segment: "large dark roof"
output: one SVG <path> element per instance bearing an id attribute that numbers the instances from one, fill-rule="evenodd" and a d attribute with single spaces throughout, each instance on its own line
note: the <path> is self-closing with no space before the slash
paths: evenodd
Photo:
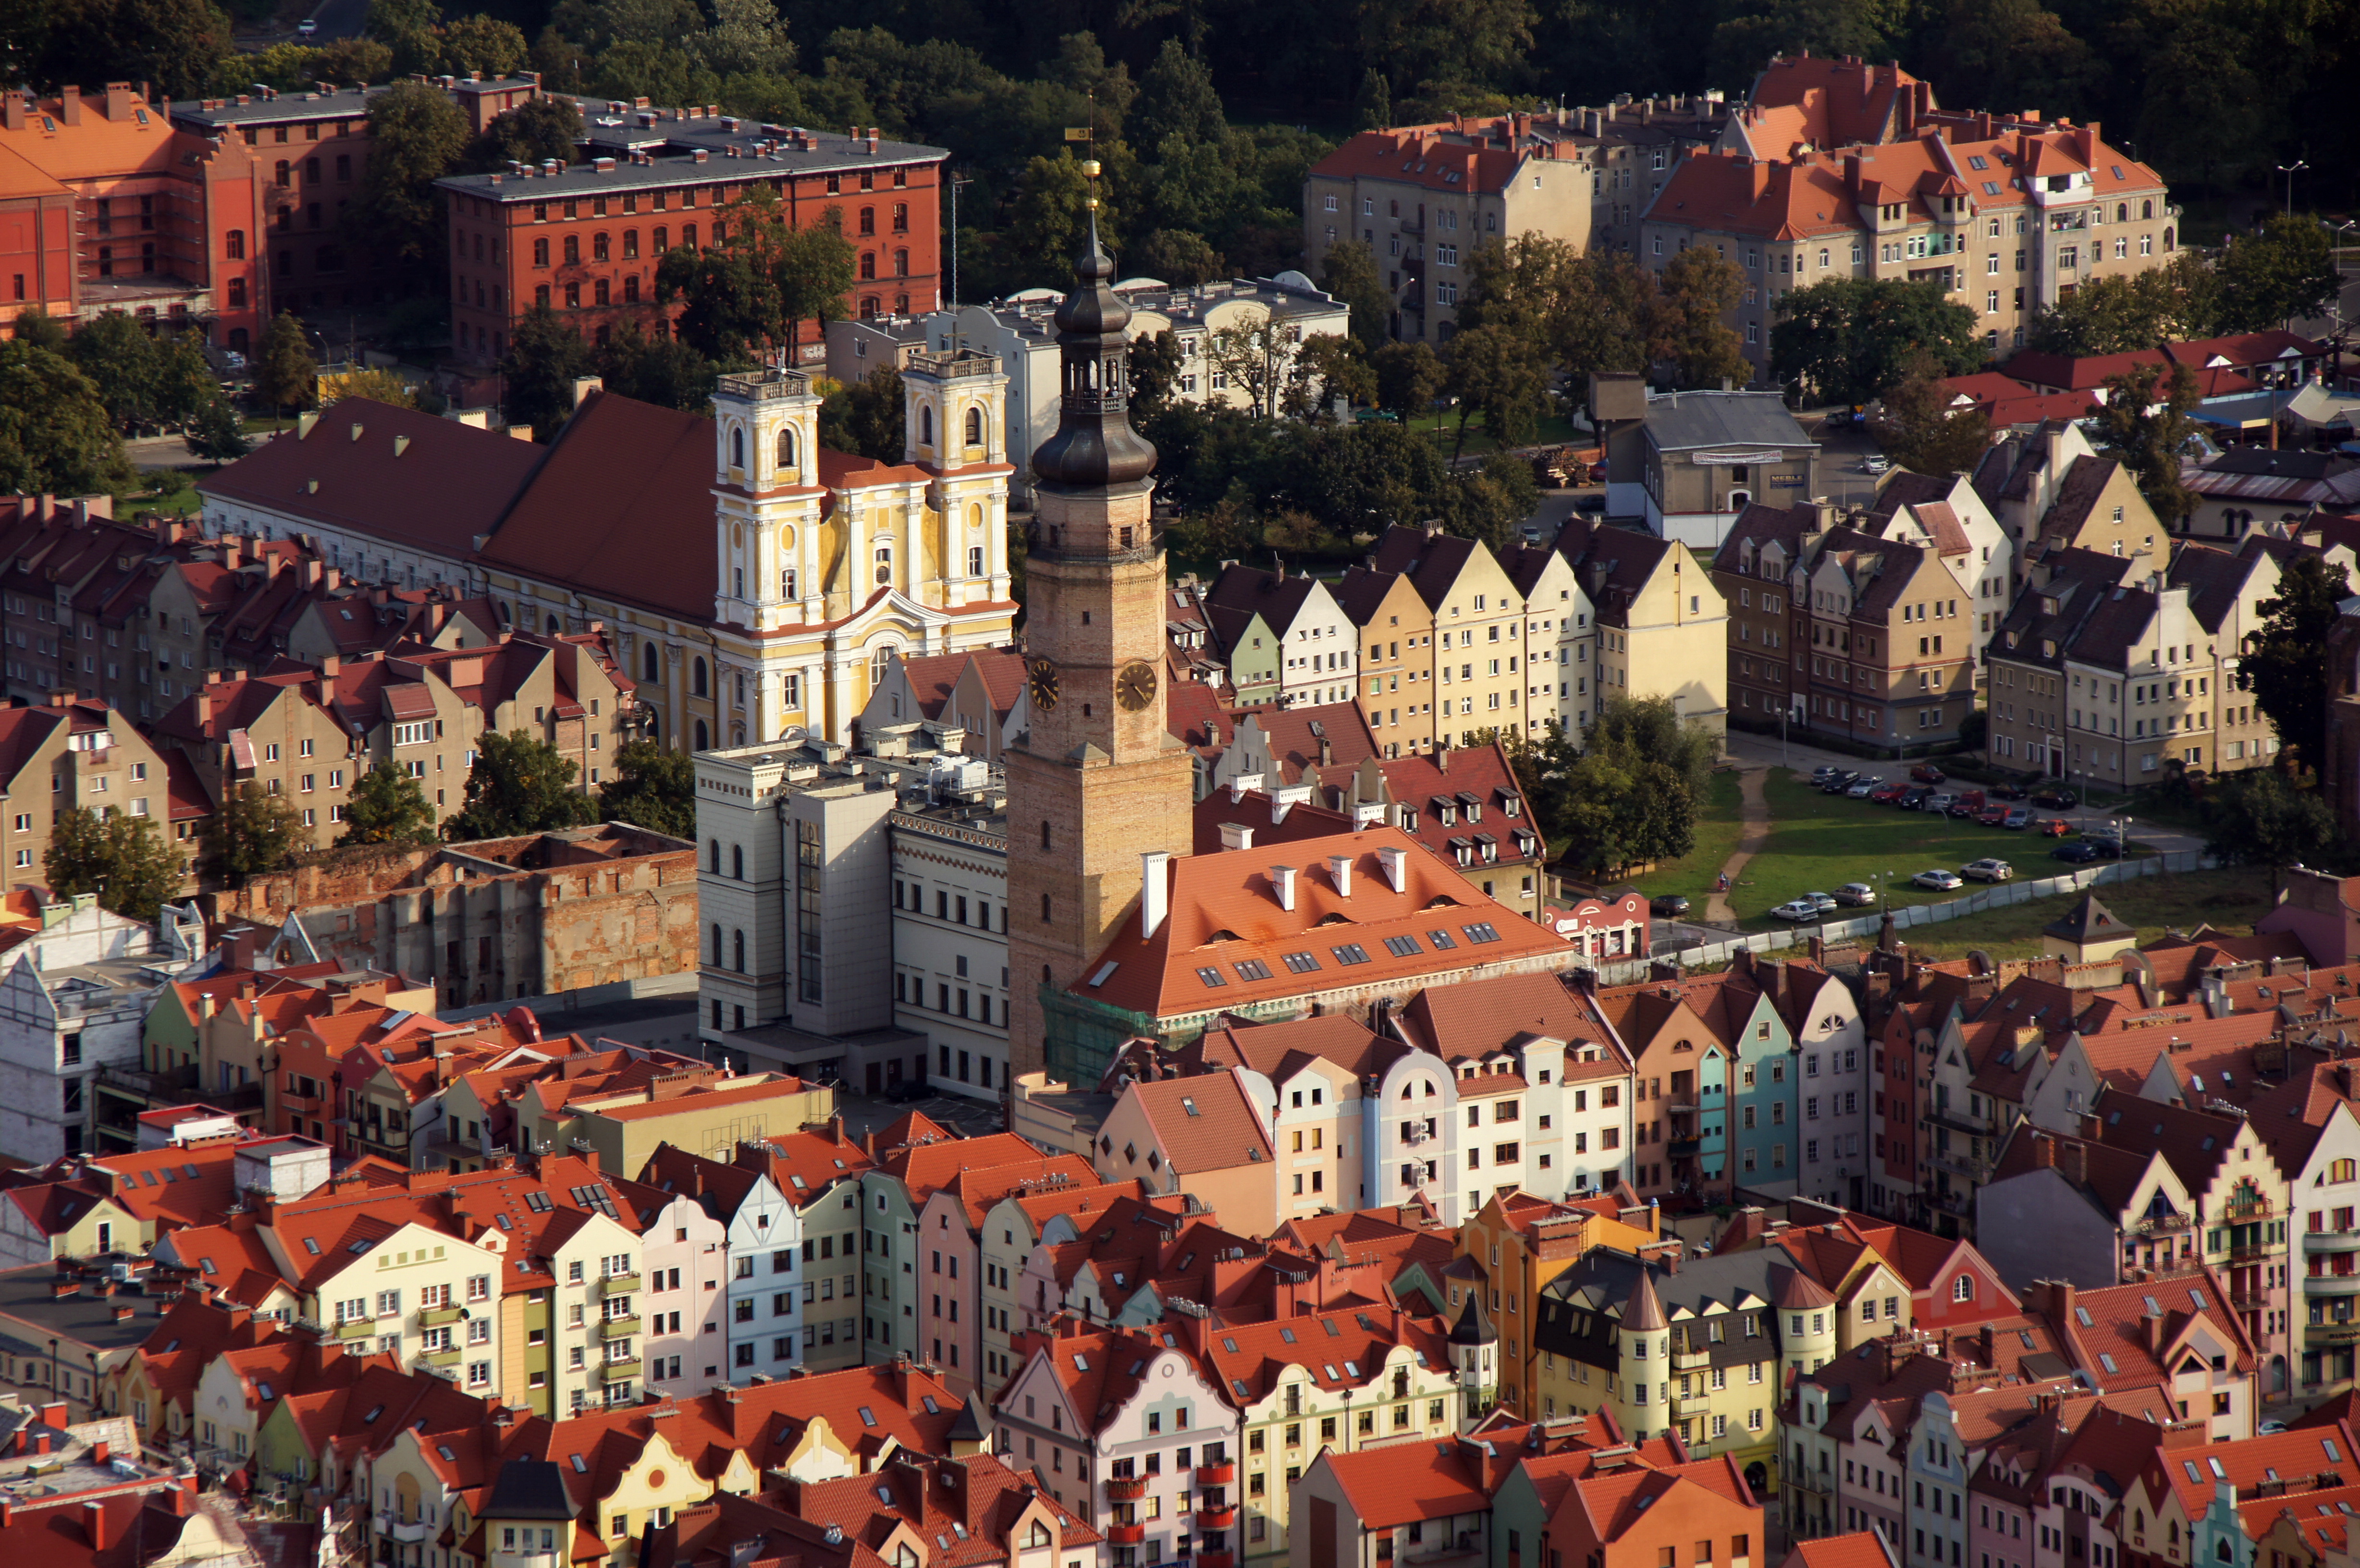
<path id="1" fill-rule="evenodd" d="M 557 1464 L 545 1460 L 514 1457 L 502 1465 L 488 1500 L 480 1510 L 481 1518 L 497 1519 L 572 1519 L 577 1513 Z"/>

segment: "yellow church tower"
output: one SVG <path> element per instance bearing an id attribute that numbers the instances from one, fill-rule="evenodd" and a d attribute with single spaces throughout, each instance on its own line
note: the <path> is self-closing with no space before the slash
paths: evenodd
<path id="1" fill-rule="evenodd" d="M 1098 244 L 1094 198 L 1087 248 L 1076 263 L 1077 282 L 1056 311 L 1062 381 L 1059 428 L 1034 453 L 1037 519 L 1026 565 L 1026 649 L 1032 711 L 1028 736 L 1007 753 L 1011 1067 L 1094 1085 L 1107 1051 L 1081 1047 L 1057 1018 L 1056 995 L 1082 980 L 1141 897 L 1143 855 L 1189 853 L 1192 834 L 1192 767 L 1187 752 L 1167 730 L 1163 677 L 1164 555 L 1151 513 L 1155 450 L 1128 424 L 1125 329 L 1131 312 L 1109 285 L 1114 267 Z"/>

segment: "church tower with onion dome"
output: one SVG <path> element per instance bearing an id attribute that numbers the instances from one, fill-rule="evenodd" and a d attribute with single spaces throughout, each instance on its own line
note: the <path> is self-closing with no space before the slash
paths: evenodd
<path id="1" fill-rule="evenodd" d="M 1062 366 L 1058 429 L 1033 454 L 1037 514 L 1025 566 L 1025 651 L 1032 713 L 1029 734 L 1007 752 L 1009 863 L 1010 1053 L 1013 1072 L 1038 1071 L 1092 1088 L 1119 1042 L 1060 998 L 1084 984 L 1126 919 L 1136 919 L 1145 874 L 1169 875 L 1164 856 L 1187 855 L 1192 843 L 1193 760 L 1165 724 L 1164 552 L 1151 508 L 1156 452 L 1128 423 L 1126 305 L 1110 286 L 1114 267 L 1098 244 L 1093 195 L 1086 248 L 1076 262 L 1076 282 L 1054 314 Z"/>

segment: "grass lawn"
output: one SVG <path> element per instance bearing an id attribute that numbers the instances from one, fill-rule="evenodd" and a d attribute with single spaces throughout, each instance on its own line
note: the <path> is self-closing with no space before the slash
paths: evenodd
<path id="1" fill-rule="evenodd" d="M 2162 936 L 2169 928 L 2187 929 L 2206 922 L 2229 934 L 2245 934 L 2271 904 L 2271 874 L 2267 868 L 2241 866 L 2143 878 L 2096 889 L 2106 908 L 2137 929 L 2141 942 Z M 2032 956 L 2041 953 L 2040 929 L 2061 913 L 2070 901 L 2062 898 L 2042 899 L 1904 932 L 1914 950 L 1937 958 L 1956 958 L 1979 949 L 1999 958 Z"/>
<path id="2" fill-rule="evenodd" d="M 1885 887 L 1889 907 L 1905 907 L 1959 896 L 1918 888 L 1909 881 L 1917 873 L 1935 867 L 1957 872 L 1968 861 L 1991 855 L 2011 862 L 2020 877 L 2049 876 L 2068 868 L 2048 854 L 2060 842 L 1947 817 L 1934 817 L 1841 796 L 1827 796 L 1784 770 L 1773 770 L 1765 790 L 1774 821 L 1767 843 L 1741 876 L 1731 903 L 1748 931 L 1777 926 L 1766 911 L 1808 891 L 1833 892 L 1842 884 L 1858 880 Z"/>
<path id="3" fill-rule="evenodd" d="M 1742 833 L 1740 780 L 1736 773 L 1713 774 L 1708 782 L 1705 805 L 1695 825 L 1695 846 L 1691 853 L 1634 880 L 1651 897 L 1681 893 L 1691 898 L 1694 915 L 1702 916 L 1706 898 L 1711 893 L 1720 869 L 1735 849 Z"/>
<path id="4" fill-rule="evenodd" d="M 202 509 L 202 499 L 189 473 L 167 469 L 151 471 L 139 476 L 143 484 L 116 496 L 116 515 L 127 517 L 143 511 L 182 516 L 192 514 Z"/>

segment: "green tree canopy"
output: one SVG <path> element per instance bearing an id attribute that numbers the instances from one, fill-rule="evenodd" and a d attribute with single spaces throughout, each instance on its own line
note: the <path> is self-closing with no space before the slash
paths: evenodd
<path id="1" fill-rule="evenodd" d="M 1502 449 L 1529 441 L 1539 419 L 1546 410 L 1547 371 L 1530 338 L 1506 326 L 1479 325 L 1458 332 L 1449 343 L 1447 359 L 1449 389 L 1459 400 L 1454 457 L 1463 449 L 1470 415 L 1480 412 L 1486 431 Z"/>
<path id="2" fill-rule="evenodd" d="M 1771 334 L 1771 368 L 1774 376 L 1808 388 L 1808 395 L 1825 401 L 1864 404 L 1898 384 L 1922 354 L 1939 376 L 1962 375 L 1981 367 L 1986 355 L 1974 314 L 1968 307 L 1950 300 L 1936 284 L 1894 279 L 1831 278 L 1793 290 L 1780 299 Z"/>
<path id="3" fill-rule="evenodd" d="M 111 419 L 123 428 L 157 419 L 164 398 L 165 353 L 156 339 L 127 312 L 117 310 L 100 312 L 86 320 L 71 340 L 68 354 L 89 379 Z"/>
<path id="4" fill-rule="evenodd" d="M 2317 792 L 2302 789 L 2274 769 L 2259 769 L 2217 778 L 2204 798 L 2202 812 L 2210 852 L 2223 861 L 2276 866 L 2318 863 L 2338 841 L 2334 811 Z"/>
<path id="5" fill-rule="evenodd" d="M 1378 407 L 1404 420 L 1425 414 L 1448 384 L 1448 372 L 1429 345 L 1423 342 L 1383 343 L 1371 358 L 1377 383 Z"/>
<path id="6" fill-rule="evenodd" d="M 837 385 L 824 400 L 820 417 L 820 440 L 825 446 L 888 463 L 901 463 L 905 452 L 906 405 L 902 376 L 890 364 L 877 366 L 862 381 Z"/>
<path id="7" fill-rule="evenodd" d="M 1208 67 L 1187 51 L 1177 38 L 1167 38 L 1142 79 L 1125 128 L 1127 138 L 1138 146 L 1156 147 L 1172 136 L 1217 147 L 1225 142 L 1229 128 Z"/>
<path id="8" fill-rule="evenodd" d="M 479 740 L 476 758 L 468 779 L 464 810 L 444 821 L 443 835 L 456 842 L 516 836 L 585 825 L 597 819 L 596 801 L 574 787 L 578 766 L 549 744 L 520 729 L 503 734 L 488 731 Z"/>
<path id="9" fill-rule="evenodd" d="M 254 877 L 284 868 L 309 839 L 297 810 L 284 796 L 268 792 L 260 782 L 249 779 L 226 793 L 219 808 L 205 823 L 202 843 L 206 873 L 231 887 L 242 887 Z"/>
<path id="10" fill-rule="evenodd" d="M 1372 356 L 1391 341 L 1392 298 L 1386 289 L 1372 250 L 1359 240 L 1340 240 L 1329 247 L 1323 261 L 1322 287 L 1348 308 L 1350 332 Z"/>
<path id="11" fill-rule="evenodd" d="M 1667 262 L 1645 310 L 1650 356 L 1656 364 L 1668 365 L 1678 386 L 1695 387 L 1716 386 L 1724 379 L 1743 386 L 1752 375 L 1736 332 L 1721 319 L 1740 302 L 1743 289 L 1743 272 L 1715 251 L 1693 245 Z"/>
<path id="12" fill-rule="evenodd" d="M 2287 326 L 2293 319 L 2321 314 L 2336 296 L 2340 281 L 2333 253 L 2333 237 L 2319 219 L 2308 213 L 2273 212 L 2264 219 L 2256 234 L 2230 236 L 2218 263 L 2223 293 L 2221 331 L 2232 332 L 2265 331 Z"/>
<path id="13" fill-rule="evenodd" d="M 2102 452 L 2121 462 L 2132 474 L 2145 499 L 2169 528 L 2192 516 L 2198 498 L 2181 481 L 2180 455 L 2196 429 L 2188 413 L 2201 401 L 2199 384 L 2186 366 L 2140 365 L 2107 381 L 2104 399 L 2099 403 L 2096 433 Z"/>
<path id="14" fill-rule="evenodd" d="M 1569 863 L 1594 874 L 1611 874 L 1633 866 L 1677 858 L 1694 847 L 1694 822 L 1718 746 L 1709 733 L 1683 723 L 1669 698 L 1610 698 L 1601 705 L 1597 721 L 1578 742 L 1553 720 L 1537 741 L 1512 735 L 1507 739 L 1517 770 L 1546 835 Z"/>
<path id="15" fill-rule="evenodd" d="M 0 491 L 85 495 L 127 487 L 132 477 L 120 436 L 89 379 L 65 357 L 21 336 L 0 344 Z"/>
<path id="16" fill-rule="evenodd" d="M 1887 455 L 1905 468 L 1921 474 L 1939 476 L 1972 471 L 1990 441 L 1989 418 L 1980 409 L 1955 409 L 1931 355 L 1920 354 L 1912 360 L 1902 380 L 1886 392 L 1870 421 L 1870 431 Z"/>
<path id="17" fill-rule="evenodd" d="M 434 813 L 419 781 L 391 760 L 379 759 L 356 781 L 345 808 L 344 827 L 337 841 L 340 845 L 422 845 L 435 842 Z"/>
<path id="18" fill-rule="evenodd" d="M 155 819 L 71 807 L 57 812 L 42 868 L 51 890 L 60 897 L 95 893 L 104 908 L 133 920 L 154 921 L 161 903 L 172 897 L 181 880 L 179 853 L 157 828 Z"/>
<path id="19" fill-rule="evenodd" d="M 276 408 L 311 408 L 319 402 L 318 365 L 301 322 L 291 313 L 283 310 L 271 321 L 254 365 L 256 392 Z"/>
<path id="20" fill-rule="evenodd" d="M 2329 674 L 2321 652 L 2339 615 L 2338 604 L 2350 592 L 2344 569 L 2313 554 L 2296 554 L 2285 560 L 2275 596 L 2259 604 L 2262 624 L 2239 662 L 2237 687 L 2254 693 L 2256 704 L 2271 722 L 2298 769 L 2319 770 L 2324 762 Z"/>
<path id="21" fill-rule="evenodd" d="M 2071 295 L 2038 310 L 2029 329 L 2027 345 L 2038 351 L 2071 357 L 2098 356 L 2152 349 L 2165 341 L 2198 339 L 2216 335 L 2222 317 L 2222 277 L 2205 258 L 2192 250 L 2180 250 L 2162 267 L 2132 273 L 2118 273 L 2085 279 Z"/>
<path id="22" fill-rule="evenodd" d="M 576 157 L 576 144 L 583 133 L 581 115 L 572 98 L 543 93 L 494 117 L 465 148 L 460 168 L 468 172 L 501 172 L 513 161 L 539 165 L 552 158 L 570 164 Z"/>
<path id="23" fill-rule="evenodd" d="M 595 357 L 575 329 L 546 305 L 537 304 L 515 324 L 508 354 L 502 362 L 505 416 L 511 424 L 532 426 L 537 441 L 549 441 L 572 413 L 574 378 L 590 374 Z"/>
<path id="24" fill-rule="evenodd" d="M 360 198 L 345 210 L 344 224 L 353 240 L 368 247 L 380 263 L 412 279 L 421 288 L 442 285 L 433 275 L 445 256 L 443 204 L 433 191 L 434 181 L 452 171 L 469 143 L 466 119 L 441 89 L 421 82 L 399 82 L 376 94 L 369 102 L 368 119 L 372 142 Z"/>
<path id="25" fill-rule="evenodd" d="M 696 836 L 694 760 L 688 752 L 643 739 L 626 743 L 616 754 L 614 778 L 604 786 L 600 802 L 606 820 L 622 822 L 694 842 Z"/>
<path id="26" fill-rule="evenodd" d="M 703 412 L 709 408 L 718 369 L 687 343 L 671 335 L 648 336 L 636 321 L 626 320 L 596 354 L 596 364 L 606 389 L 641 401 L 693 412 Z"/>
<path id="27" fill-rule="evenodd" d="M 1126 353 L 1131 408 L 1135 423 L 1146 425 L 1165 409 L 1184 365 L 1183 352 L 1175 334 L 1168 328 L 1153 334 L 1142 333 L 1132 339 Z"/>

